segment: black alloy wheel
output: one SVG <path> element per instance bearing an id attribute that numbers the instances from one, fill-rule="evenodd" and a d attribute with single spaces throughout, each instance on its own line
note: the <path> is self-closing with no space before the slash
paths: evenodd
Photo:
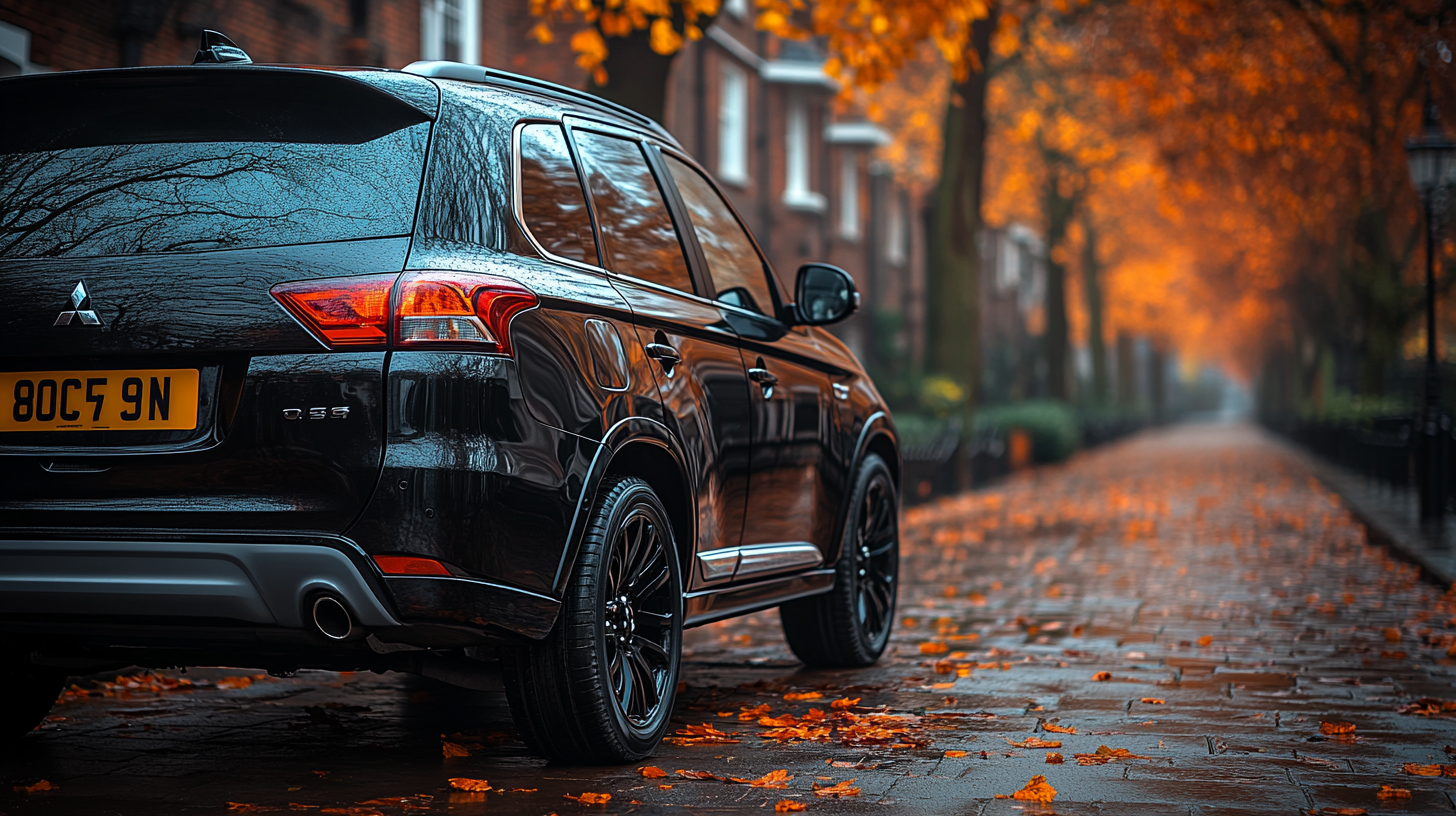
<path id="1" fill-rule="evenodd" d="M 884 460 L 876 454 L 867 454 L 857 475 L 846 518 L 840 558 L 836 566 L 836 584 L 832 592 L 783 604 L 780 608 L 782 624 L 791 649 L 806 665 L 827 667 L 861 667 L 874 664 L 886 648 L 893 627 L 898 586 L 899 502 L 892 476 Z"/>
<path id="2" fill-rule="evenodd" d="M 681 649 L 683 612 L 681 579 L 673 533 L 665 510 L 652 489 L 641 479 L 613 477 L 605 481 L 600 489 L 555 630 L 542 644 L 507 650 L 504 657 L 506 688 L 516 726 L 531 749 L 549 758 L 562 761 L 604 763 L 635 761 L 651 754 L 666 732 L 675 699 Z"/>

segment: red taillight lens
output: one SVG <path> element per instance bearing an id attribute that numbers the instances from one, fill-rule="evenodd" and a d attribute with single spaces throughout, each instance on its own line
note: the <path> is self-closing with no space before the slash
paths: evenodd
<path id="1" fill-rule="evenodd" d="M 511 318 L 519 312 L 538 305 L 536 294 L 515 281 L 487 275 L 445 271 L 406 272 L 400 282 L 396 321 L 396 344 L 402 348 L 441 345 L 458 345 L 473 349 L 507 354 L 511 353 L 508 329 Z"/>
<path id="2" fill-rule="evenodd" d="M 420 575 L 451 576 L 449 570 L 439 561 L 427 558 L 411 556 L 377 555 L 372 557 L 383 573 L 389 575 Z"/>
<path id="3" fill-rule="evenodd" d="M 328 346 L 383 346 L 387 340 L 390 292 L 397 275 L 389 274 L 290 282 L 276 285 L 270 290 L 275 299 Z"/>

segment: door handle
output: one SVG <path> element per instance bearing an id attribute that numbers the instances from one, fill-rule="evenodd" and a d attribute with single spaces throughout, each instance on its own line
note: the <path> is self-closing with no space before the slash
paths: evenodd
<path id="1" fill-rule="evenodd" d="M 839 383 L 832 383 L 832 390 L 835 397 L 840 400 L 848 400 L 850 393 L 850 387 L 847 385 Z"/>
<path id="2" fill-rule="evenodd" d="M 681 362 L 681 353 L 674 347 L 664 343 L 653 342 L 646 344 L 645 351 L 648 356 L 659 361 L 665 367 L 669 368 Z"/>
<path id="3" fill-rule="evenodd" d="M 777 376 L 773 374 L 764 368 L 755 367 L 748 369 L 748 375 L 750 379 L 766 388 L 771 388 L 778 384 L 779 380 Z"/>

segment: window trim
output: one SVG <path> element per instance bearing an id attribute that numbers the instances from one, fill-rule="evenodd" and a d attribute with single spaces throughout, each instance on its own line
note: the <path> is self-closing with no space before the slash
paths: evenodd
<path id="1" fill-rule="evenodd" d="M 840 239 L 850 242 L 858 242 L 862 239 L 863 228 L 861 215 L 861 177 L 858 151 L 851 149 L 840 149 L 839 197 L 837 232 Z"/>
<path id="2" fill-rule="evenodd" d="M 512 153 L 512 215 L 529 244 L 546 260 L 597 273 L 605 272 L 602 243 L 589 193 L 583 177 L 583 170 L 576 154 L 575 145 L 563 121 L 546 118 L 525 118 L 517 121 L 513 128 L 511 139 Z M 523 215 L 521 134 L 525 128 L 534 125 L 552 125 L 561 129 L 586 203 L 599 265 L 595 265 L 556 255 L 548 251 L 532 232 Z"/>

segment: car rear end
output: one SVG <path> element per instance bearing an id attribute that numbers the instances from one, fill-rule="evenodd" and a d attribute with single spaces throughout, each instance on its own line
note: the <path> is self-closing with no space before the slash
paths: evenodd
<path id="1" fill-rule="evenodd" d="M 80 671 L 128 662 L 136 650 L 185 666 L 253 656 L 253 665 L 286 668 L 308 653 L 311 665 L 354 665 L 352 629 L 398 625 L 377 564 L 345 535 L 377 490 L 384 454 L 386 373 L 393 286 L 406 266 L 439 93 L 431 81 L 399 74 L 219 66 L 88 72 L 0 81 L 0 105 L 24 113 L 25 126 L 0 134 L 0 510 L 0 650 Z"/>

